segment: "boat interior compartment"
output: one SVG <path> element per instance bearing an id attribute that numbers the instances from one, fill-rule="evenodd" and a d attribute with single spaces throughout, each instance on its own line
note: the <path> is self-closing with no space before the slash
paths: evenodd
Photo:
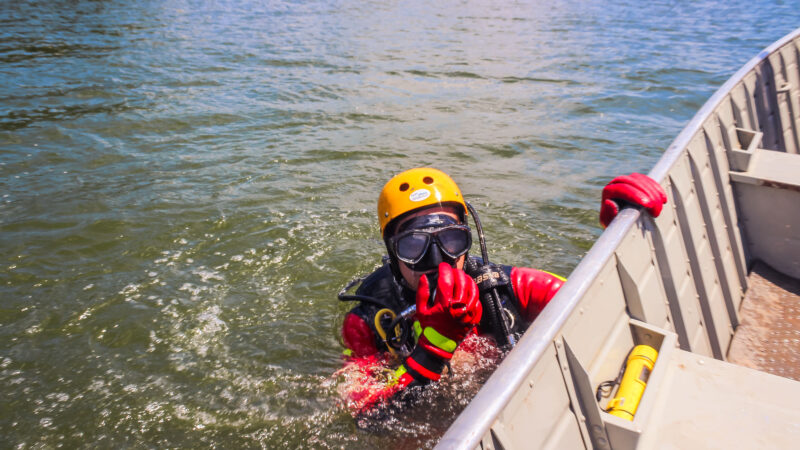
<path id="1" fill-rule="evenodd" d="M 670 146 L 649 174 L 664 187 L 669 201 L 657 219 L 630 208 L 623 209 L 586 254 L 553 299 L 442 438 L 437 448 L 480 449 L 577 448 L 794 448 L 800 438 L 800 233 L 800 28 L 767 48 L 747 63 L 711 97 Z"/>
<path id="2" fill-rule="evenodd" d="M 760 260 L 782 273 L 795 278 L 800 278 L 800 202 L 800 155 L 767 150 L 757 149 L 747 171 L 731 171 L 730 175 L 739 208 L 740 224 L 746 239 L 746 250 L 752 260 Z"/>

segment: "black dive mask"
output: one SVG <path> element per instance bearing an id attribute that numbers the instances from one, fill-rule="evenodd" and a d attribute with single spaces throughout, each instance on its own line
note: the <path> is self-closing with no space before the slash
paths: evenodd
<path id="1" fill-rule="evenodd" d="M 412 271 L 423 272 L 434 270 L 443 262 L 453 265 L 457 259 L 468 251 L 472 243 L 470 230 L 468 226 L 459 224 L 457 220 L 445 214 L 430 214 L 415 218 L 403 224 L 398 230 L 397 234 L 389 239 L 390 247 L 394 256 L 400 261 L 404 262 Z"/>

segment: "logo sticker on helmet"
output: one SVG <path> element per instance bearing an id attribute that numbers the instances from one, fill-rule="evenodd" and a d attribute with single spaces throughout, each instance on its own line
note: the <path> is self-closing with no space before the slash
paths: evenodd
<path id="1" fill-rule="evenodd" d="M 409 199 L 409 200 L 413 202 L 417 202 L 422 201 L 428 198 L 431 194 L 430 190 L 424 189 L 418 189 L 410 194 Z"/>

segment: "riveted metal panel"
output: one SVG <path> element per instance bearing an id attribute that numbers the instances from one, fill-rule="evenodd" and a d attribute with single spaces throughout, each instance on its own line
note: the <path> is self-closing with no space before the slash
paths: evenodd
<path id="1" fill-rule="evenodd" d="M 735 124 L 735 119 L 732 106 L 728 96 L 726 96 L 715 111 L 713 117 L 717 120 L 720 130 L 723 145 L 727 152 L 735 148 L 740 148 L 735 137 L 735 127 L 739 125 Z"/>
<path id="2" fill-rule="evenodd" d="M 768 60 L 774 73 L 774 88 L 777 96 L 778 108 L 780 114 L 781 132 L 783 137 L 784 151 L 791 153 L 797 153 L 800 146 L 798 134 L 798 105 L 797 56 L 797 46 L 789 45 L 770 55 Z"/>
<path id="3" fill-rule="evenodd" d="M 721 278 L 724 274 L 719 264 L 716 237 L 710 213 L 711 205 L 707 193 L 713 186 L 713 180 L 705 165 L 699 167 L 692 156 L 705 154 L 705 139 L 696 135 L 688 147 L 687 157 L 681 159 L 683 168 L 676 164 L 673 177 L 680 185 L 678 189 L 682 196 L 683 211 L 687 227 L 691 235 L 691 239 L 686 239 L 686 245 L 694 248 L 688 250 L 691 259 L 697 259 L 690 262 L 701 299 L 706 305 L 701 305 L 707 315 L 705 319 L 709 332 L 714 332 L 719 346 L 718 352 L 712 339 L 712 347 L 715 357 L 722 359 L 733 332 L 728 304 L 725 297 Z"/>
<path id="4" fill-rule="evenodd" d="M 715 277 L 708 275 L 708 265 L 713 263 L 707 237 L 705 233 L 702 215 L 690 171 L 688 154 L 684 153 L 683 157 L 678 160 L 670 173 L 677 216 L 683 239 L 683 245 L 687 253 L 689 269 L 698 294 L 704 323 L 714 357 L 723 358 L 722 345 L 712 306 L 716 302 L 712 296 L 714 292 L 710 285 Z"/>
<path id="5" fill-rule="evenodd" d="M 776 52 L 769 56 L 768 61 L 773 71 L 774 89 L 776 93 L 780 124 L 780 130 L 783 140 L 783 146 L 785 150 L 790 153 L 797 153 L 797 140 L 795 135 L 795 131 L 793 115 L 794 115 L 792 97 L 792 88 L 787 79 L 786 74 L 788 69 L 782 53 Z"/>
<path id="6" fill-rule="evenodd" d="M 800 153 L 800 43 L 796 42 L 791 45 L 788 45 L 781 49 L 786 65 L 786 81 L 790 88 L 789 98 L 794 113 L 792 117 L 793 135 L 795 139 L 795 153 Z"/>
<path id="7" fill-rule="evenodd" d="M 733 115 L 734 121 L 736 127 L 751 128 L 752 124 L 750 118 L 750 112 L 748 109 L 748 99 L 742 83 L 740 82 L 733 88 L 729 94 L 729 103 L 731 107 L 731 111 Z"/>
<path id="8" fill-rule="evenodd" d="M 652 242 L 643 222 L 640 222 L 630 230 L 625 239 L 616 251 L 618 270 L 629 313 L 635 318 L 662 327 L 669 326 L 668 313 L 666 306 L 667 299 L 658 274 Z"/>
<path id="9" fill-rule="evenodd" d="M 661 214 L 655 221 L 664 244 L 656 245 L 656 252 L 663 252 L 667 269 L 664 283 L 672 282 L 676 293 L 675 298 L 671 300 L 670 309 L 675 311 L 672 315 L 679 315 L 682 322 L 683 330 L 675 328 L 682 348 L 707 355 L 711 354 L 710 348 L 700 310 L 699 299 L 692 277 L 691 270 L 688 263 L 689 259 L 683 244 L 683 238 L 676 214 L 677 203 L 672 196 L 673 189 L 668 181 L 665 186 L 669 199 Z"/>
<path id="10" fill-rule="evenodd" d="M 575 425 L 574 431 L 578 430 L 575 416 L 570 409 L 570 401 L 554 347 L 552 343 L 532 371 L 528 379 L 514 395 L 496 422 L 502 424 L 503 434 L 511 444 L 510 448 L 539 448 L 543 446 L 551 432 L 556 429 L 556 425 L 566 417 L 572 420 Z M 541 405 L 549 405 L 543 409 Z"/>
<path id="11" fill-rule="evenodd" d="M 751 72 L 742 79 L 741 86 L 741 90 L 744 95 L 744 100 L 747 111 L 747 119 L 742 126 L 754 130 L 758 130 L 761 128 L 757 102 L 754 94 L 759 90 L 757 75 L 755 72 Z"/>
<path id="12" fill-rule="evenodd" d="M 772 72 L 772 67 L 766 59 L 755 67 L 751 73 L 755 75 L 756 85 L 753 92 L 753 101 L 756 107 L 757 114 L 760 127 L 752 130 L 760 131 L 764 133 L 762 141 L 762 148 L 781 151 L 784 151 L 783 136 L 779 120 L 778 101 L 775 92 L 775 83 Z"/>
<path id="13" fill-rule="evenodd" d="M 734 308 L 738 311 L 747 286 L 747 270 L 741 235 L 738 231 L 738 218 L 729 176 L 729 167 L 717 118 L 709 118 L 703 126 L 703 132 L 706 142 L 706 146 L 709 150 L 709 159 L 716 186 L 720 208 L 724 223 L 724 233 L 727 238 L 720 237 L 720 242 L 725 242 L 724 251 L 729 252 L 733 262 L 733 269 L 729 280 L 730 290 L 733 296 Z"/>
<path id="14" fill-rule="evenodd" d="M 562 332 L 564 339 L 571 343 L 572 349 L 577 357 L 585 366 L 591 366 L 603 344 L 603 340 L 592 338 L 594 336 L 608 336 L 620 316 L 627 315 L 623 291 L 616 268 L 615 262 L 612 257 L 606 264 L 598 277 L 594 281 L 577 306 L 575 313 L 571 315 L 565 324 Z"/>
<path id="15" fill-rule="evenodd" d="M 552 431 L 548 436 L 543 436 L 547 439 L 541 447 L 527 446 L 519 447 L 522 448 L 540 448 L 544 450 L 579 449 L 585 447 L 576 423 L 574 417 L 570 414 L 565 414 L 560 416 L 559 420 Z"/>
<path id="16" fill-rule="evenodd" d="M 755 122 L 755 113 L 751 97 L 746 87 L 746 83 L 740 82 L 730 93 L 731 104 L 733 109 L 733 114 L 735 118 L 737 127 L 752 129 L 758 126 Z"/>
<path id="17" fill-rule="evenodd" d="M 654 391 L 657 396 L 650 422 L 640 439 L 638 449 L 787 449 L 796 448 L 800 435 L 797 417 L 797 405 L 800 400 L 800 383 L 781 377 L 678 350 L 664 363 L 668 365 L 661 389 Z"/>
<path id="18" fill-rule="evenodd" d="M 722 310 L 723 305 L 728 317 L 727 322 L 719 315 L 715 315 L 715 320 L 719 320 L 719 331 L 726 327 L 729 337 L 739 322 L 737 309 L 734 300 L 736 290 L 728 280 L 736 276 L 734 269 L 734 263 L 726 233 L 724 218 L 721 210 L 720 201 L 708 156 L 707 142 L 703 133 L 699 133 L 692 141 L 688 148 L 693 178 L 705 225 L 705 232 L 712 254 L 713 265 L 709 264 L 703 276 L 711 277 L 715 286 L 720 288 L 722 296 L 720 304 L 713 305 L 713 310 Z M 727 349 L 727 339 L 720 343 Z M 711 297 L 716 301 L 716 297 Z"/>

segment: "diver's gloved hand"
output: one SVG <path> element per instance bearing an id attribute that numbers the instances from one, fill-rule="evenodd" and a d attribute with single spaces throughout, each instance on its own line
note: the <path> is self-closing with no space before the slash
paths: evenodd
<path id="1" fill-rule="evenodd" d="M 637 173 L 633 173 L 627 176 L 620 176 L 615 178 L 603 188 L 600 215 L 600 221 L 604 228 L 608 226 L 624 205 L 631 205 L 645 208 L 653 217 L 658 217 L 667 198 L 663 188 L 653 179 L 645 175 Z"/>
<path id="2" fill-rule="evenodd" d="M 430 298 L 430 288 L 427 276 L 423 275 L 420 279 L 416 297 L 417 309 L 417 317 L 423 328 L 423 338 L 430 342 L 430 339 L 425 332 L 425 328 L 433 328 L 439 334 L 449 339 L 460 343 L 473 327 L 479 323 L 482 313 L 482 306 L 479 299 L 479 292 L 474 280 L 463 271 L 452 267 L 446 263 L 440 263 L 436 293 L 431 305 Z"/>
<path id="3" fill-rule="evenodd" d="M 446 263 L 440 263 L 435 298 L 430 302 L 430 288 L 427 276 L 423 275 L 420 279 L 416 297 L 417 309 L 416 317 L 422 329 L 417 345 L 403 365 L 417 381 L 422 383 L 439 379 L 445 365 L 452 357 L 456 348 L 476 325 L 480 322 L 482 310 L 477 287 L 473 279 L 461 270 L 452 267 Z"/>

